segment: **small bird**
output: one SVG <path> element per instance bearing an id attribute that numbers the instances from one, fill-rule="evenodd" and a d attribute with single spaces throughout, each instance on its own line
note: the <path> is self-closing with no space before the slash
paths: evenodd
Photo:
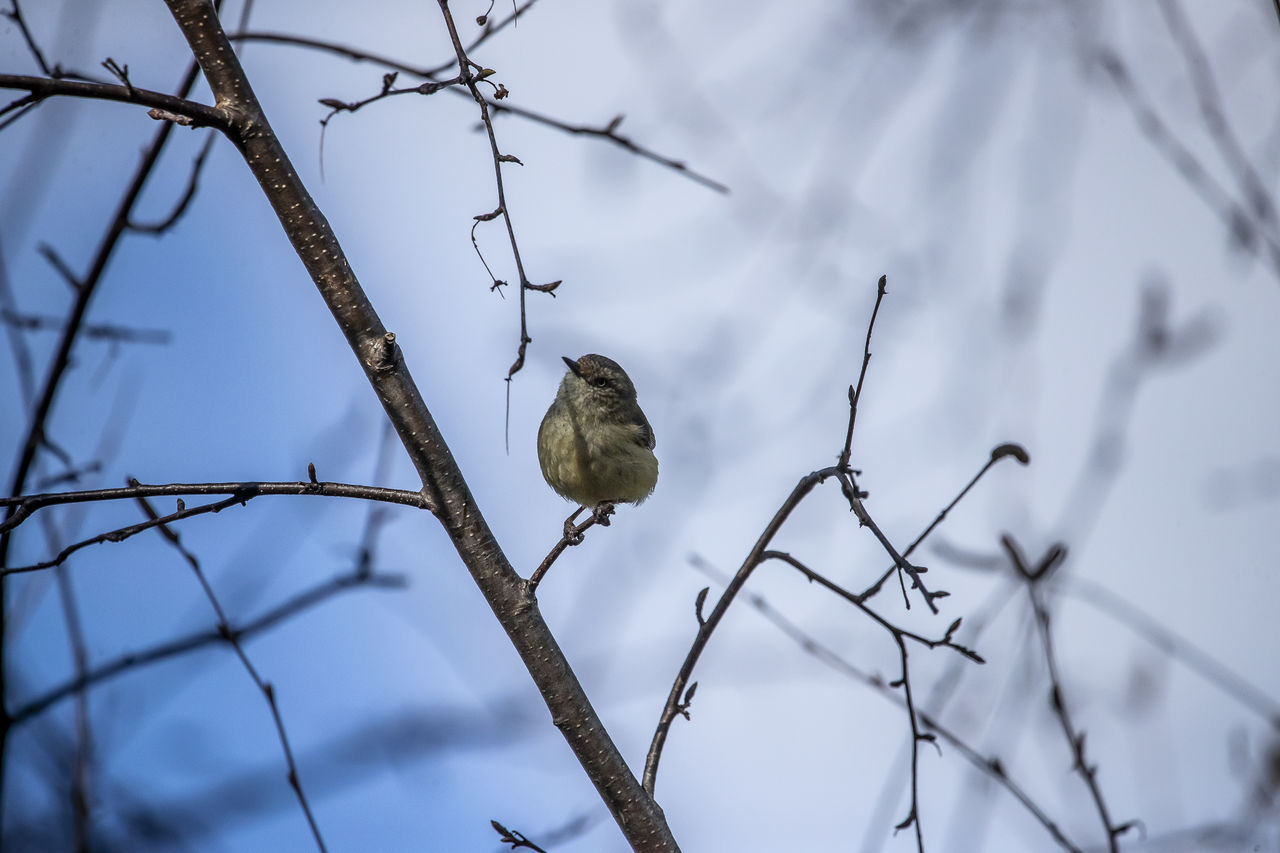
<path id="1" fill-rule="evenodd" d="M 592 508 L 597 522 L 607 525 L 612 503 L 642 503 L 654 490 L 658 474 L 654 432 L 637 401 L 636 389 L 624 370 L 613 359 L 590 353 L 577 360 L 562 357 L 568 368 L 556 395 L 539 428 L 537 443 L 538 460 L 545 479 L 555 492 L 581 506 L 565 523 L 566 536 L 572 529 L 574 520 L 585 508 Z"/>

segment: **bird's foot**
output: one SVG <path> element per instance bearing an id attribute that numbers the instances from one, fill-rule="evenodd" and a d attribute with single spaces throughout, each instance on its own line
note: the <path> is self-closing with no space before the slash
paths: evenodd
<path id="1" fill-rule="evenodd" d="M 595 523 L 601 526 L 610 526 L 610 517 L 615 511 L 615 506 L 613 501 L 604 501 L 596 505 L 593 511 L 593 519 Z"/>
<path id="2" fill-rule="evenodd" d="M 575 545 L 583 542 L 584 534 L 578 530 L 572 517 L 564 521 L 563 534 L 569 545 Z"/>

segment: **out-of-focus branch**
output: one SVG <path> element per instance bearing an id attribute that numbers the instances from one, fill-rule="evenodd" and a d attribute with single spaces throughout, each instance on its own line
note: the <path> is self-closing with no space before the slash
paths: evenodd
<path id="1" fill-rule="evenodd" d="M 1066 556 L 1066 546 L 1054 545 L 1033 567 L 1013 538 L 1007 535 L 1002 537 L 1001 542 L 1013 566 L 1025 582 L 1040 638 L 1050 680 L 1050 703 L 1074 758 L 1074 769 L 1079 773 L 1089 792 L 1105 832 L 1109 853 L 1119 853 L 1118 837 L 1137 826 L 1132 821 L 1117 825 L 1112 820 L 1109 809 L 1097 779 L 1097 765 L 1088 763 L 1085 735 L 1074 723 L 1069 710 L 1053 644 L 1049 610 L 1041 594 L 1041 583 L 1050 577 Z"/>
<path id="2" fill-rule="evenodd" d="M 128 229 L 138 234 L 161 235 L 172 229 L 188 209 L 198 189 L 200 177 L 215 142 L 220 137 L 216 134 L 210 133 L 206 138 L 193 162 L 187 185 L 169 214 L 157 222 L 147 223 L 129 219 Z"/>
<path id="3" fill-rule="evenodd" d="M 1280 277 L 1280 238 L 1270 228 L 1262 227 L 1248 207 L 1235 199 L 1208 171 L 1195 154 L 1178 136 L 1156 110 L 1151 101 L 1139 88 L 1125 62 L 1111 49 L 1099 46 L 1087 48 L 1087 54 L 1111 80 L 1132 113 L 1141 133 L 1222 221 L 1234 241 L 1242 247 L 1254 248 L 1258 242 L 1262 242 L 1273 275 Z"/>
<path id="4" fill-rule="evenodd" d="M 7 335 L 12 353 L 23 405 L 31 406 L 35 392 L 35 369 L 31 349 L 24 336 L 11 331 Z M 17 303 L 8 276 L 8 270 L 3 245 L 0 243 L 0 312 L 9 313 L 17 313 Z"/>
<path id="5" fill-rule="evenodd" d="M 1179 661 L 1267 721 L 1273 729 L 1280 730 L 1280 702 L 1177 632 L 1164 625 L 1105 586 L 1081 577 L 1072 577 L 1068 582 L 1055 588 L 1107 614 L 1136 634 L 1143 637 L 1162 652 Z"/>
<path id="6" fill-rule="evenodd" d="M 1179 0 L 1159 0 L 1158 5 L 1175 44 L 1184 57 L 1203 122 L 1224 160 L 1235 176 L 1241 196 L 1257 224 L 1269 233 L 1268 244 L 1273 247 L 1273 253 L 1280 250 L 1280 237 L 1275 206 L 1269 190 L 1246 153 L 1227 116 L 1224 102 L 1209 59 L 1186 18 L 1185 12 Z"/>
<path id="7" fill-rule="evenodd" d="M 197 557 L 181 543 L 180 538 L 157 513 L 146 498 L 138 497 L 138 503 L 167 543 L 177 551 L 193 571 L 216 616 L 216 630 L 231 647 L 255 685 L 262 694 L 270 710 L 288 769 L 288 779 L 310 828 L 317 847 L 323 853 L 327 850 L 320 830 L 302 786 L 284 722 L 277 703 L 273 686 L 262 677 L 247 655 L 239 636 L 233 632 L 226 614 L 207 579 Z"/>
<path id="8" fill-rule="evenodd" d="M 70 783 L 70 809 L 72 813 L 77 850 L 90 850 L 93 794 L 90 781 L 94 750 L 88 698 L 86 694 L 80 693 L 75 696 L 74 721 L 75 741 Z M 88 670 L 88 649 L 79 605 L 68 566 L 60 565 L 54 573 L 76 679 L 83 678 Z M 59 548 L 61 539 L 53 518 L 46 514 L 42 519 L 48 549 L 55 550 Z"/>
<path id="9" fill-rule="evenodd" d="M 85 338 L 123 343 L 167 344 L 171 336 L 168 330 L 160 329 L 140 329 L 119 325 L 100 323 L 98 324 L 85 324 L 82 332 Z M 52 316 L 31 314 L 21 314 L 6 308 L 0 308 L 0 322 L 20 331 L 46 331 L 61 330 L 63 319 Z"/>
<path id="10" fill-rule="evenodd" d="M 227 632 L 215 629 L 191 633 L 137 652 L 130 652 L 88 670 L 84 675 L 56 686 L 17 707 L 12 714 L 13 725 L 18 725 L 42 713 L 57 702 L 104 681 L 198 649 L 228 642 L 228 633 L 243 641 L 269 631 L 285 623 L 294 616 L 326 601 L 345 591 L 365 587 L 376 589 L 403 589 L 407 583 L 405 576 L 371 571 L 363 565 L 357 565 L 354 569 L 316 584 L 296 594 L 256 618 L 237 626 L 231 626 Z"/>
<path id="11" fill-rule="evenodd" d="M 164 121 L 157 129 L 121 199 L 94 256 L 88 271 L 77 283 L 62 335 L 51 359 L 44 383 L 36 400 L 22 448 L 7 491 L 7 495 L 17 495 L 24 491 L 39 448 L 50 444 L 46 428 L 64 375 L 71 362 L 71 355 L 84 323 L 90 302 L 102 279 L 108 263 L 126 229 L 129 217 L 175 126 L 172 122 Z M 8 765 L 6 755 L 11 722 L 7 709 L 8 696 L 5 639 L 7 633 L 3 618 L 6 612 L 5 581 L 0 576 L 0 802 L 4 802 L 4 789 Z M 185 99 L 194 86 L 199 70 L 198 63 L 192 62 L 185 72 L 177 89 L 179 99 Z M 0 528 L 0 566 L 6 566 L 12 537 L 7 529 Z M 0 837 L 3 837 L 3 813 L 0 809 Z M 12 505 L 5 515 L 8 520 L 16 512 Z"/>
<path id="12" fill-rule="evenodd" d="M 21 6 L 18 0 L 11 0 L 12 6 L 10 10 L 0 12 L 0 14 L 14 22 L 30 52 L 44 75 L 51 77 L 62 77 L 63 73 L 61 68 L 49 65 L 43 53 L 31 32 L 22 13 Z"/>

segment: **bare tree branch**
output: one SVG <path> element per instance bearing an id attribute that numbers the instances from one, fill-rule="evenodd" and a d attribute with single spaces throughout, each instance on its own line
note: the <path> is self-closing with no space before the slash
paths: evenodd
<path id="1" fill-rule="evenodd" d="M 216 108 L 171 95 L 130 86 L 52 78 L 47 78 L 8 74 L 0 74 L 0 89 L 22 90 L 29 92 L 28 96 L 16 100 L 0 109 L 0 117 L 16 109 L 52 97 L 73 97 L 122 102 L 145 106 L 188 119 L 191 127 L 211 127 L 225 131 L 227 116 Z"/>
<path id="2" fill-rule="evenodd" d="M 599 720 L 522 579 L 515 573 L 489 528 L 399 352 L 393 335 L 387 333 L 350 267 L 331 228 L 302 183 L 270 125 L 208 0 L 166 0 L 220 104 L 235 105 L 229 133 L 273 206 L 290 241 L 346 337 L 422 479 L 425 496 L 537 684 L 551 715 L 632 846 L 639 851 L 673 851 L 679 849 L 656 803 L 639 785 Z"/>
<path id="3" fill-rule="evenodd" d="M 0 526 L 0 533 L 7 533 L 41 508 L 68 504 L 144 498 L 228 494 L 238 503 L 265 495 L 305 495 L 352 498 L 398 504 L 423 509 L 431 509 L 424 496 L 417 492 L 351 484 L 312 481 L 290 482 L 257 482 L 142 484 L 133 479 L 130 486 L 86 491 L 49 493 L 0 498 L 0 506 L 9 507 L 9 516 Z"/>

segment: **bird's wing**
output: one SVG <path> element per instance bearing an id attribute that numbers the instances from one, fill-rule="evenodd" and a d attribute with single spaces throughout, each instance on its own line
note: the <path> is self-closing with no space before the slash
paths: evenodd
<path id="1" fill-rule="evenodd" d="M 649 450 L 653 450 L 656 445 L 656 439 L 652 428 L 642 410 L 637 407 L 635 425 L 639 427 L 637 435 L 637 443 Z"/>

